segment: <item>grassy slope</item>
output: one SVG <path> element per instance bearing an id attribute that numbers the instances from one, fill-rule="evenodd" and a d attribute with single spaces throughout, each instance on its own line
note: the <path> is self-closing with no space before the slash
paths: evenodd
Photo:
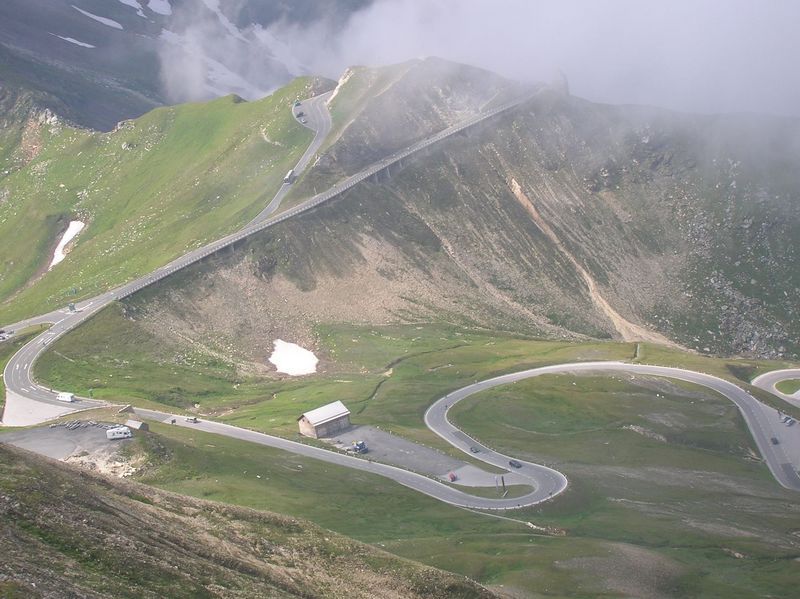
<path id="1" fill-rule="evenodd" d="M 474 380 L 521 368 L 564 361 L 586 359 L 624 359 L 633 356 L 633 345 L 604 343 L 573 344 L 496 336 L 488 332 L 460 329 L 447 325 L 370 327 L 320 326 L 318 330 L 324 367 L 331 372 L 313 377 L 279 379 L 238 375 L 233 365 L 178 344 L 170 345 L 158 340 L 132 320 L 126 319 L 120 305 L 105 310 L 76 331 L 56 342 L 36 365 L 36 378 L 81 394 L 92 388 L 93 396 L 124 402 L 156 401 L 166 405 L 188 408 L 199 402 L 201 414 L 225 414 L 225 420 L 252 428 L 290 435 L 296 434 L 296 415 L 314 407 L 334 396 L 346 402 L 358 422 L 373 422 L 408 435 L 423 435 L 429 442 L 438 444 L 438 438 L 426 432 L 421 424 L 424 408 L 438 396 Z"/>
<path id="2" fill-rule="evenodd" d="M 487 391 L 469 398 L 453 410 L 455 420 L 468 431 L 502 451 L 557 465 L 574 483 L 564 499 L 540 510 L 541 518 L 568 528 L 576 536 L 608 539 L 654 549 L 681 564 L 685 574 L 673 583 L 672 590 L 695 596 L 759 596 L 763 594 L 786 595 L 795 567 L 790 561 L 798 555 L 792 536 L 798 508 L 794 495 L 777 487 L 764 466 L 750 459 L 754 446 L 734 406 L 722 398 L 687 384 L 673 385 L 642 377 L 579 377 L 549 376 Z M 661 439 L 625 428 L 637 426 Z M 747 557 L 733 559 L 733 552 Z"/>
<path id="3" fill-rule="evenodd" d="M 787 380 L 781 381 L 776 385 L 777 389 L 783 393 L 788 394 L 793 394 L 800 390 L 800 380 L 796 379 Z"/>
<path id="4" fill-rule="evenodd" d="M 249 104 L 228 96 L 208 103 L 157 109 L 107 134 L 58 127 L 41 129 L 43 150 L 29 165 L 5 178 L 2 183 L 10 198 L 0 205 L 0 298 L 0 321 L 7 322 L 89 296 L 151 270 L 194 247 L 228 232 L 255 215 L 279 187 L 283 173 L 294 163 L 311 139 L 311 132 L 295 123 L 288 108 L 291 99 L 303 93 L 308 81 L 301 78 L 267 98 Z M 72 217 L 86 221 L 88 227 L 80 234 L 68 259 L 26 289 L 25 285 L 48 263 L 58 235 Z"/>
<path id="5" fill-rule="evenodd" d="M 403 434 L 438 444 L 438 438 L 427 432 L 422 424 L 422 412 L 435 398 L 477 379 L 536 366 L 571 361 L 632 359 L 635 345 L 601 342 L 580 344 L 520 338 L 444 325 L 363 327 L 320 325 L 317 329 L 323 372 L 313 377 L 277 378 L 240 374 L 232 363 L 177 341 L 173 345 L 155 337 L 133 320 L 125 317 L 122 305 L 113 305 L 58 342 L 37 363 L 35 376 L 54 388 L 67 388 L 82 394 L 91 389 L 95 397 L 134 403 L 153 402 L 188 410 L 198 403 L 201 414 L 222 415 L 230 422 L 265 431 L 294 436 L 297 415 L 335 397 L 348 403 L 356 422 L 377 423 Z M 768 396 L 746 385 L 746 381 L 761 372 L 790 365 L 786 363 L 734 359 L 722 360 L 641 344 L 640 362 L 689 368 L 713 374 L 744 385 L 764 400 Z"/>
<path id="6" fill-rule="evenodd" d="M 620 427 L 626 424 L 640 425 L 648 398 L 613 379 L 595 379 L 589 389 L 548 383 L 539 390 L 535 383 L 513 390 L 547 402 L 551 432 L 569 429 L 547 453 L 532 449 L 540 436 L 492 430 L 465 421 L 465 427 L 500 449 L 513 442 L 513 452 L 560 464 L 571 478 L 571 491 L 550 508 L 524 511 L 521 518 L 570 530 L 567 539 L 537 538 L 508 524 L 486 522 L 377 479 L 284 454 L 214 437 L 162 427 L 155 430 L 170 437 L 175 459 L 149 472 L 144 480 L 171 490 L 307 517 L 324 526 L 482 581 L 541 591 L 542 581 L 565 596 L 602 591 L 598 582 L 558 565 L 573 558 L 622 560 L 616 542 L 639 547 L 651 560 L 666 559 L 682 573 L 670 575 L 672 594 L 701 592 L 722 597 L 732 589 L 718 575 L 709 578 L 707 570 L 734 576 L 743 565 L 719 547 L 756 557 L 744 565 L 755 580 L 778 590 L 785 581 L 786 549 L 770 550 L 764 539 L 789 527 L 778 506 L 787 499 L 763 466 L 748 461 L 749 438 L 732 404 L 710 395 L 703 400 L 721 419 L 693 406 L 683 385 L 670 390 L 662 412 L 676 414 L 684 429 L 674 431 L 669 448 Z M 412 439 L 447 449 L 442 442 L 423 427 L 422 412 L 435 397 L 474 380 L 528 367 L 572 360 L 631 359 L 634 346 L 614 343 L 574 344 L 505 337 L 444 326 L 406 327 L 320 327 L 319 335 L 331 373 L 299 379 L 237 379 L 233 369 L 184 353 L 185 348 L 159 346 L 132 321 L 123 319 L 118 307 L 106 311 L 57 345 L 41 362 L 38 375 L 58 386 L 82 391 L 90 374 L 97 379 L 95 394 L 145 404 L 165 396 L 179 398 L 183 407 L 199 401 L 201 413 L 219 414 L 226 422 L 294 437 L 296 414 L 334 398 L 343 400 L 353 412 L 353 422 L 378 424 Z M 695 368 L 732 380 L 778 366 L 772 363 L 713 359 L 643 345 L 640 361 Z M 532 431 L 544 409 L 541 405 L 505 409 L 489 407 L 476 421 L 494 419 Z M 704 471 L 714 489 L 649 480 L 659 471 Z M 743 538 L 729 530 L 708 534 L 682 521 L 718 523 L 722 518 L 749 531 Z M 754 515 L 753 495 L 765 498 L 764 518 Z M 620 477 L 615 468 L 644 472 L 643 479 Z M 641 514 L 641 505 L 652 505 L 659 517 Z M 619 489 L 607 489 L 604 480 L 625 482 Z M 577 390 L 593 402 L 588 407 L 573 394 Z M 606 451 L 604 441 L 613 441 L 615 452 Z M 745 597 L 755 589 L 742 581 Z M 608 495 L 632 502 L 608 502 Z M 319 502 L 319 488 L 325 489 L 325 502 Z"/>
<path id="7" fill-rule="evenodd" d="M 443 505 L 388 481 L 273 450 L 167 425 L 153 425 L 168 450 L 166 460 L 156 458 L 141 480 L 172 491 L 309 518 L 321 525 L 423 562 L 473 577 L 486 584 L 500 584 L 531 594 L 547 589 L 557 596 L 595 596 L 627 577 L 644 577 L 646 587 L 669 596 L 758 596 L 762 588 L 779 597 L 791 586 L 794 550 L 790 534 L 797 515 L 793 496 L 776 485 L 764 467 L 748 459 L 751 442 L 734 408 L 727 401 L 684 385 L 657 388 L 606 378 L 586 378 L 548 377 L 535 383 L 521 383 L 467 404 L 458 417 L 467 430 L 502 449 L 557 465 L 570 476 L 571 490 L 554 504 L 507 515 L 566 530 L 566 537 L 542 537 L 519 525 L 483 517 Z M 639 424 L 668 437 L 666 445 L 621 427 Z M 603 559 L 609 571 L 591 577 L 580 566 L 582 560 Z M 635 564 L 627 563 L 624 552 L 636 550 Z M 668 425 L 647 420 L 655 415 Z M 504 410 L 497 410 L 496 401 L 504 401 Z M 668 573 L 659 572 L 663 561 Z"/>
<path id="8" fill-rule="evenodd" d="M 33 456 L 25 452 L 0 445 L 0 489 L 2 493 L 4 526 L 0 541 L 4 557 L 0 566 L 0 592 L 3 596 L 208 597 L 220 596 L 321 597 L 371 597 L 379 594 L 392 597 L 478 597 L 490 595 L 470 581 L 388 555 L 302 521 L 270 513 L 259 512 L 168 494 L 143 485 L 106 479 Z M 164 449 L 152 436 L 149 444 Z"/>

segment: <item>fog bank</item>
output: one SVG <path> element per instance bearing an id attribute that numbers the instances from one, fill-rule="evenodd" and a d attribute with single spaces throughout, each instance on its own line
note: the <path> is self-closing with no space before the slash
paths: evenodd
<path id="1" fill-rule="evenodd" d="M 242 28 L 234 45 L 224 36 L 210 35 L 207 16 L 201 27 L 190 28 L 197 42 L 191 50 L 206 53 L 214 60 L 237 65 L 237 72 L 259 90 L 282 83 L 280 71 L 272 67 L 268 77 L 254 67 L 269 54 L 280 60 L 292 74 L 311 73 L 337 78 L 345 67 L 356 64 L 381 65 L 424 56 L 436 56 L 480 66 L 521 81 L 550 80 L 558 69 L 566 74 L 573 94 L 594 100 L 615 103 L 651 104 L 692 112 L 733 112 L 746 111 L 800 115 L 800 76 L 794 62 L 800 54 L 800 38 L 795 31 L 800 20 L 800 3 L 789 0 L 672 0 L 668 2 L 645 2 L 630 0 L 579 1 L 527 0 L 378 0 L 352 14 L 341 24 L 322 20 L 301 24 L 282 21 Z"/>

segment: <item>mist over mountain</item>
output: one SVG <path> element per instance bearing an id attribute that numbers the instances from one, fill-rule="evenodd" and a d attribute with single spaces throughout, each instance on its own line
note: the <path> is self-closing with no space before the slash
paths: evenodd
<path id="1" fill-rule="evenodd" d="M 691 112 L 715 113 L 746 112 L 798 115 L 800 103 L 800 76 L 792 63 L 800 48 L 793 26 L 800 21 L 800 4 L 783 1 L 760 3 L 751 0 L 644 3 L 622 0 L 600 3 L 509 0 L 500 4 L 486 0 L 305 0 L 289 3 L 244 0 L 8 0 L 0 6 L 0 83 L 35 90 L 40 103 L 82 125 L 108 130 L 120 119 L 137 116 L 157 105 L 210 99 L 233 92 L 247 99 L 259 99 L 301 73 L 337 78 L 348 66 L 389 64 L 431 55 L 482 67 L 522 82 L 548 81 L 564 72 L 575 95 L 612 104 L 647 104 Z"/>
<path id="2" fill-rule="evenodd" d="M 783 597 L 796 587 L 800 477 L 800 316 L 800 86 L 795 65 L 800 4 L 750 1 L 358 0 L 4 0 L 0 5 L 0 447 L 0 596 L 40 597 L 607 597 Z M 96 470 L 96 476 L 4 447 L 9 442 Z M 121 471 L 139 482 L 103 479 Z"/>
<path id="3" fill-rule="evenodd" d="M 262 98 L 305 70 L 294 58 L 284 42 L 269 32 L 321 21 L 334 28 L 354 10 L 367 4 L 364 0 L 265 2 L 240 0 L 9 0 L 0 4 L 0 96 L 4 104 L 34 105 L 48 109 L 79 125 L 108 131 L 120 120 L 136 117 L 160 105 L 208 99 L 233 93 L 248 99 Z"/>

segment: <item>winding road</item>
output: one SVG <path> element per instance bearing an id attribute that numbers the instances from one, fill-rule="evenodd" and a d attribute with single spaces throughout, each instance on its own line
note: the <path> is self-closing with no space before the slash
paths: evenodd
<path id="1" fill-rule="evenodd" d="M 35 424 L 60 415 L 107 404 L 88 398 L 81 398 L 73 405 L 57 401 L 56 392 L 38 385 L 32 378 L 32 365 L 50 343 L 74 328 L 110 303 L 125 297 L 234 243 L 340 195 L 351 187 L 433 144 L 522 103 L 532 96 L 526 96 L 444 130 L 382 160 L 276 216 L 272 216 L 291 186 L 285 183 L 264 210 L 239 231 L 186 254 L 149 274 L 77 305 L 75 311 L 59 310 L 4 327 L 16 331 L 35 324 L 51 323 L 51 327 L 27 344 L 9 360 L 3 374 L 6 387 L 6 408 L 3 417 L 7 424 Z M 762 456 L 776 480 L 786 488 L 800 491 L 800 427 L 785 427 L 775 409 L 764 405 L 737 385 L 713 376 L 681 369 L 617 362 L 589 362 L 548 366 L 504 375 L 476 383 L 452 392 L 435 402 L 425 413 L 425 423 L 433 432 L 458 449 L 490 465 L 507 469 L 512 458 L 478 442 L 453 425 L 447 418 L 448 411 L 459 401 L 486 389 L 545 374 L 593 372 L 604 373 L 625 373 L 667 377 L 694 383 L 721 393 L 739 408 Z M 510 469 L 509 481 L 531 487 L 531 492 L 516 498 L 480 498 L 435 479 L 396 467 L 217 422 L 188 423 L 180 416 L 149 410 L 135 409 L 140 416 L 166 422 L 176 419 L 177 424 L 260 444 L 386 477 L 415 490 L 452 505 L 476 509 L 505 510 L 535 505 L 562 493 L 568 486 L 567 478 L 557 470 L 517 459 L 521 467 Z M 294 169 L 301 173 L 318 150 L 331 128 L 330 116 L 325 105 L 328 93 L 302 102 L 308 127 L 315 130 L 315 138 Z M 763 384 L 772 386 L 780 379 L 764 378 Z M 795 373 L 784 378 L 798 378 L 799 371 L 781 371 Z M 479 453 L 470 452 L 470 446 L 479 448 Z"/>
<path id="2" fill-rule="evenodd" d="M 800 369 L 784 369 L 769 372 L 756 377 L 752 380 L 751 384 L 777 396 L 796 407 L 800 408 L 800 391 L 790 394 L 784 393 L 777 389 L 777 384 L 785 380 L 800 380 Z"/>

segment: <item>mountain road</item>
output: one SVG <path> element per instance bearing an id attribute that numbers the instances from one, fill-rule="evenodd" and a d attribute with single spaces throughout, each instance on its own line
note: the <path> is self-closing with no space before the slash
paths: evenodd
<path id="1" fill-rule="evenodd" d="M 554 469 L 503 454 L 472 438 L 449 421 L 448 412 L 457 402 L 486 389 L 545 374 L 589 372 L 612 373 L 668 377 L 701 385 L 720 393 L 737 405 L 763 458 L 776 480 L 786 488 L 800 491 L 800 427 L 786 427 L 777 416 L 776 410 L 765 405 L 735 384 L 707 374 L 674 368 L 617 362 L 590 362 L 553 365 L 504 375 L 476 383 L 449 393 L 432 404 L 424 416 L 426 426 L 450 444 L 482 462 L 514 472 L 514 483 L 528 485 L 532 490 L 521 497 L 475 497 L 454 486 L 404 469 L 262 433 L 213 421 L 187 422 L 182 416 L 135 408 L 139 416 L 176 424 L 268 446 L 385 477 L 449 504 L 476 509 L 505 510 L 538 504 L 562 493 L 569 486 L 566 476 Z M 7 396 L 3 419 L 6 424 L 34 424 L 65 413 L 108 405 L 92 398 L 79 398 L 74 404 L 58 402 L 55 391 L 38 385 L 31 376 L 33 364 L 51 343 L 112 302 L 125 297 L 257 232 L 297 215 L 333 198 L 391 165 L 445 138 L 524 102 L 527 96 L 439 132 L 362 170 L 320 193 L 277 215 L 273 215 L 291 186 L 283 184 L 271 202 L 252 220 L 240 230 L 188 253 L 146 275 L 93 298 L 77 303 L 74 309 L 57 310 L 4 328 L 17 332 L 27 326 L 49 322 L 52 326 L 20 349 L 8 362 L 3 373 Z M 330 116 L 325 105 L 326 95 L 303 101 L 306 125 L 315 130 L 314 140 L 298 162 L 295 171 L 301 173 L 319 149 L 331 127 Z M 478 453 L 470 452 L 471 446 L 480 449 Z"/>

